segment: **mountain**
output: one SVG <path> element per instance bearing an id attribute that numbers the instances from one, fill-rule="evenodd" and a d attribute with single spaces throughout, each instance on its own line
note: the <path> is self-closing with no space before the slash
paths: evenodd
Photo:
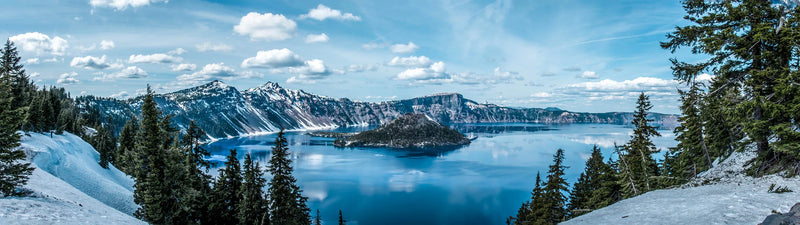
<path id="1" fill-rule="evenodd" d="M 338 147 L 367 146 L 378 147 L 404 148 L 419 147 L 442 146 L 456 146 L 469 144 L 470 140 L 459 132 L 446 126 L 431 120 L 424 114 L 417 114 L 407 113 L 398 118 L 375 129 L 358 133 L 354 135 L 335 140 L 334 144 Z"/>
<path id="2" fill-rule="evenodd" d="M 376 103 L 354 101 L 344 98 L 338 99 L 317 95 L 300 90 L 293 90 L 280 87 L 277 83 L 269 82 L 258 87 L 241 91 L 220 81 L 213 81 L 203 85 L 170 93 L 155 95 L 155 99 L 163 113 L 172 115 L 176 127 L 185 128 L 192 119 L 213 138 L 223 138 L 275 132 L 281 128 L 292 130 L 309 129 L 319 129 L 352 126 L 378 126 L 408 113 L 421 113 L 441 124 L 467 123 L 523 122 L 553 124 L 586 123 L 628 124 L 632 119 L 632 113 L 615 112 L 603 113 L 591 113 L 571 112 L 555 108 L 514 108 L 499 106 L 492 104 L 481 104 L 465 98 L 459 93 L 444 93 L 409 99 Z M 139 115 L 143 97 L 121 100 L 82 95 L 75 100 L 79 108 L 85 113 L 95 112 L 106 122 L 113 125 L 114 132 L 119 132 L 126 121 L 135 115 Z M 666 127 L 674 127 L 678 116 L 668 114 L 653 114 L 654 123 Z"/>

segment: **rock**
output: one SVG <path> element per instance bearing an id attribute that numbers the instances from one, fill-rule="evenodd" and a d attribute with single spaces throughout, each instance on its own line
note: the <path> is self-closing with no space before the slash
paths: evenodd
<path id="1" fill-rule="evenodd" d="M 800 203 L 797 203 L 792 207 L 788 213 L 778 214 L 773 214 L 765 218 L 761 225 L 793 225 L 800 224 Z"/>

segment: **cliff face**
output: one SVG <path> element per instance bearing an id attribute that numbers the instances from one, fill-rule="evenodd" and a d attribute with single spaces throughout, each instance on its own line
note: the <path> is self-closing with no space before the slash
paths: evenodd
<path id="1" fill-rule="evenodd" d="M 332 128 L 344 126 L 377 126 L 391 121 L 407 113 L 423 114 L 441 124 L 460 123 L 528 122 L 552 124 L 591 123 L 628 124 L 632 119 L 632 113 L 576 113 L 553 108 L 544 109 L 536 108 L 525 108 L 521 109 L 498 106 L 493 104 L 479 104 L 456 93 L 433 95 L 403 100 L 374 103 L 351 101 L 347 99 L 337 99 L 313 94 L 300 90 L 285 89 L 275 83 L 269 82 L 256 88 L 240 91 L 219 81 L 214 81 L 203 85 L 170 93 L 156 95 L 155 99 L 164 114 L 172 115 L 176 126 L 184 129 L 192 119 L 213 138 L 221 138 L 277 131 L 281 128 L 288 129 L 309 129 Z M 142 97 L 125 100 L 84 96 L 75 101 L 82 110 L 94 109 L 114 126 L 114 130 L 118 132 L 127 120 L 134 115 L 140 115 Z M 677 115 L 653 114 L 654 124 L 672 127 L 677 123 Z"/>

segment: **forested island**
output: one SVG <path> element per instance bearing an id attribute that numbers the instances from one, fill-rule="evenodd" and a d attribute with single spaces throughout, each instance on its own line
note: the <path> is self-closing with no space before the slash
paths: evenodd
<path id="1" fill-rule="evenodd" d="M 470 143 L 470 139 L 463 134 L 455 130 L 431 120 L 423 114 L 419 114 L 407 113 L 396 119 L 375 129 L 354 134 L 332 135 L 337 138 L 334 142 L 335 147 L 353 147 L 357 146 L 380 147 L 403 148 L 438 147 L 451 146 L 458 146 Z M 327 136 L 331 136 L 328 132 Z"/>

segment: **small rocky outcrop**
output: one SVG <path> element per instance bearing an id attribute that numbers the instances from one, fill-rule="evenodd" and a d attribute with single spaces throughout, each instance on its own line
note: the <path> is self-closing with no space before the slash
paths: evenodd
<path id="1" fill-rule="evenodd" d="M 350 136 L 339 138 L 334 142 L 334 146 L 341 147 L 368 146 L 373 147 L 408 148 L 421 147 L 433 147 L 456 146 L 469 144 L 470 140 L 466 136 L 459 132 L 446 126 L 433 121 L 423 114 L 413 114 L 409 113 L 402 116 L 373 130 L 366 131 Z"/>
<path id="2" fill-rule="evenodd" d="M 800 224 L 800 202 L 791 207 L 790 212 L 784 213 L 779 213 L 773 214 L 767 217 L 760 225 L 791 225 Z"/>

